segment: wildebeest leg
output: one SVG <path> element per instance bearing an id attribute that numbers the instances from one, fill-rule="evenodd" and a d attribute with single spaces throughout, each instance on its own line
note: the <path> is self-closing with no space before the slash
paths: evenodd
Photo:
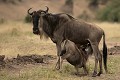
<path id="1" fill-rule="evenodd" d="M 88 73 L 88 68 L 87 70 L 86 63 L 83 67 L 83 68 L 85 75 L 88 75 L 89 71 Z"/>
<path id="2" fill-rule="evenodd" d="M 60 44 L 56 44 L 57 50 L 58 60 L 55 67 L 58 71 L 60 68 L 60 57 L 61 59 L 60 54 Z"/>
<path id="3" fill-rule="evenodd" d="M 97 46 L 95 44 L 91 44 L 95 58 L 95 64 L 94 71 L 92 77 L 96 77 L 97 75 L 97 69 L 98 61 L 98 57 Z"/>
<path id="4" fill-rule="evenodd" d="M 96 75 L 100 76 L 103 72 L 102 67 L 102 56 L 101 52 L 100 52 L 98 47 L 97 46 L 98 53 L 99 65 L 100 70 L 98 74 Z"/>

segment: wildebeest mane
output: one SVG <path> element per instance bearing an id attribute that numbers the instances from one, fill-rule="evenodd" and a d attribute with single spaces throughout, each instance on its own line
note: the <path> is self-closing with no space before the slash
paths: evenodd
<path id="1" fill-rule="evenodd" d="M 74 17 L 68 14 L 65 15 L 69 15 L 67 16 L 71 19 L 76 19 Z"/>
<path id="2" fill-rule="evenodd" d="M 69 15 L 64 13 L 58 14 L 53 14 L 49 13 L 44 16 L 43 17 L 43 27 L 42 27 L 45 33 L 50 37 L 52 37 L 55 30 L 59 29 L 61 26 L 62 25 L 66 23 L 67 21 L 75 19 L 73 17 Z M 64 16 L 63 17 L 63 15 L 64 15 Z"/>
<path id="3" fill-rule="evenodd" d="M 56 26 L 57 25 L 59 21 L 58 16 L 50 14 L 45 14 L 47 15 L 43 16 L 43 26 L 42 27 L 44 32 L 50 37 L 53 35 L 53 31 L 55 30 Z"/>

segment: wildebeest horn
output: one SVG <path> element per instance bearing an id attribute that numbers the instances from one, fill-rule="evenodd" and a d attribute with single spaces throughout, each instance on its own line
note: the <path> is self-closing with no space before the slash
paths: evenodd
<path id="1" fill-rule="evenodd" d="M 34 14 L 32 13 L 34 12 L 30 13 L 29 11 L 33 8 L 29 8 L 31 9 L 28 9 L 28 13 L 30 15 Z"/>
<path id="2" fill-rule="evenodd" d="M 48 9 L 44 12 L 48 12 L 49 8 L 46 6 L 44 6 Z"/>

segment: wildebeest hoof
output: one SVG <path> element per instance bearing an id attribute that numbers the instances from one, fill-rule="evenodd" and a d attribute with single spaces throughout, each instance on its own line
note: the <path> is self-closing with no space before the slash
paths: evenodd
<path id="1" fill-rule="evenodd" d="M 56 71 L 57 70 L 60 70 L 60 67 L 59 66 L 55 66 Z"/>
<path id="2" fill-rule="evenodd" d="M 60 70 L 60 68 L 56 67 L 56 70 Z"/>
<path id="3" fill-rule="evenodd" d="M 89 73 L 84 73 L 85 76 L 89 75 Z"/>
<path id="4" fill-rule="evenodd" d="M 75 72 L 74 75 L 78 75 L 76 76 L 81 75 L 77 72 Z"/>
<path id="5" fill-rule="evenodd" d="M 97 75 L 98 74 L 93 74 L 92 77 L 96 77 Z"/>
<path id="6" fill-rule="evenodd" d="M 56 69 L 56 67 L 52 70 L 54 71 L 58 71 L 58 69 Z"/>
<path id="7" fill-rule="evenodd" d="M 84 75 L 89 75 L 89 73 L 90 72 L 86 71 L 85 70 Z"/>
<path id="8" fill-rule="evenodd" d="M 103 73 L 101 72 L 100 72 L 96 75 L 99 76 Z"/>
<path id="9" fill-rule="evenodd" d="M 92 76 L 92 77 L 96 77 L 97 76 L 97 72 L 94 72 Z"/>
<path id="10" fill-rule="evenodd" d="M 62 73 L 62 70 L 59 70 L 59 73 Z"/>

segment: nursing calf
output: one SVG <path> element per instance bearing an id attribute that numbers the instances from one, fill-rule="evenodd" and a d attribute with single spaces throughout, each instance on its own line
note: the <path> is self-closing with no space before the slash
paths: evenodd
<path id="1" fill-rule="evenodd" d="M 92 48 L 91 48 L 89 43 L 83 46 L 79 47 L 79 50 L 78 48 L 75 44 L 75 43 L 69 40 L 64 40 L 61 44 L 61 54 L 60 55 L 62 60 L 61 61 L 61 65 L 62 67 L 62 63 L 65 58 L 70 64 L 72 64 L 74 66 L 77 72 L 77 75 L 79 73 L 78 68 L 82 68 L 83 66 L 84 72 L 86 74 L 87 76 L 88 72 L 86 65 L 87 60 L 89 56 L 89 54 L 93 53 L 92 52 Z"/>

